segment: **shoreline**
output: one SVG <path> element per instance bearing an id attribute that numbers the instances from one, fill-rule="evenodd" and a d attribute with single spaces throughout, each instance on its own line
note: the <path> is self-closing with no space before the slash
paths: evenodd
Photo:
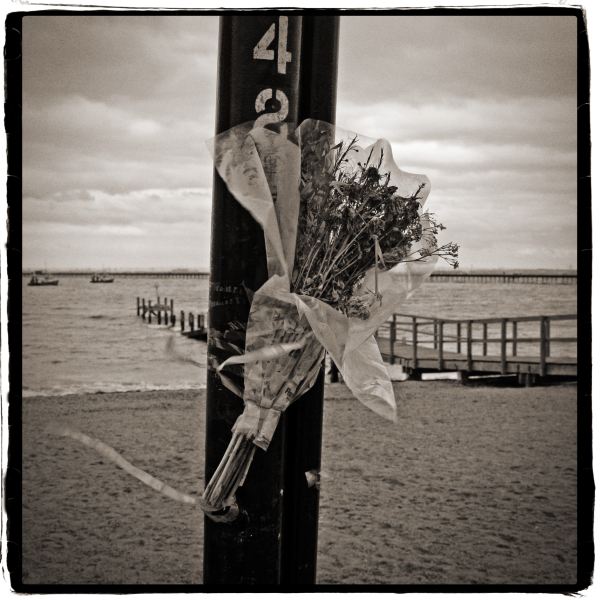
<path id="1" fill-rule="evenodd" d="M 170 393 L 179 393 L 191 391 L 195 391 L 206 392 L 206 385 L 183 387 L 155 387 L 124 389 L 85 391 L 87 390 L 77 391 L 51 392 L 28 391 L 23 391 L 21 396 L 23 400 L 29 399 L 46 398 L 64 398 L 72 396 L 93 396 L 111 394 L 126 394 L 149 393 L 157 392 Z"/>
<path id="2" fill-rule="evenodd" d="M 385 421 L 351 398 L 342 384 L 327 384 L 324 413 L 317 583 L 424 584 L 555 584 L 576 582 L 577 504 L 576 500 L 577 446 L 576 384 L 540 388 L 502 388 L 462 386 L 454 382 L 431 381 L 394 384 L 400 414 L 397 424 Z M 201 496 L 204 477 L 204 390 L 154 391 L 24 397 L 23 401 L 23 567 L 25 583 L 202 584 L 203 515 L 198 509 L 163 497 L 79 442 L 47 433 L 48 422 L 60 422 L 111 445 L 129 461 L 178 490 L 196 497 Z"/>
<path id="3" fill-rule="evenodd" d="M 180 387 L 154 387 L 110 390 L 49 392 L 34 392 L 24 391 L 21 396 L 22 400 L 52 399 L 76 397 L 133 394 L 173 393 L 178 394 L 192 392 L 206 393 L 206 384 L 196 386 Z M 402 391 L 402 386 L 413 385 L 433 386 L 437 384 L 460 386 L 458 378 L 448 377 L 414 381 L 391 380 L 395 390 Z M 354 400 L 358 402 L 344 383 L 335 383 L 325 382 L 324 391 L 325 389 L 324 399 L 341 399 Z M 470 383 L 462 386 L 471 388 L 504 389 L 513 389 L 518 387 L 480 383 Z M 554 383 L 544 386 L 537 386 L 538 389 L 572 386 L 576 387 L 577 383 L 572 381 Z"/>

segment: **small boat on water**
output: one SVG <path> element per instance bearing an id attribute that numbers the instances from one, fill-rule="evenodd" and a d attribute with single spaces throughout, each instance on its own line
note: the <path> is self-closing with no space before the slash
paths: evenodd
<path id="1" fill-rule="evenodd" d="M 94 273 L 90 281 L 92 283 L 112 283 L 114 280 L 114 278 L 109 276 L 108 274 L 102 273 Z"/>
<path id="2" fill-rule="evenodd" d="M 59 282 L 58 278 L 53 277 L 48 273 L 44 271 L 35 271 L 32 276 L 28 284 L 30 286 L 57 286 Z"/>

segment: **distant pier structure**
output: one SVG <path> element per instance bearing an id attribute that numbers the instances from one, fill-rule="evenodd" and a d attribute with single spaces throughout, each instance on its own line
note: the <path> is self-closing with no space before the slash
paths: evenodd
<path id="1" fill-rule="evenodd" d="M 150 270 L 146 271 L 138 270 L 133 271 L 108 271 L 108 273 L 116 278 L 155 278 L 162 279 L 166 278 L 171 279 L 209 279 L 209 273 L 202 271 L 181 271 L 177 270 L 171 271 L 158 271 Z M 52 271 L 56 276 L 67 277 L 89 277 L 96 271 Z M 24 276 L 30 274 L 30 272 L 23 272 Z"/>
<path id="2" fill-rule="evenodd" d="M 459 283 L 508 283 L 531 284 L 554 284 L 577 285 L 577 271 L 508 271 L 486 270 L 459 271 L 453 270 L 441 270 L 433 272 L 427 281 L 438 283 L 442 282 Z M 167 279 L 194 279 L 209 280 L 209 272 L 205 271 L 179 270 L 168 271 L 142 270 L 130 271 L 109 271 L 110 275 L 116 278 L 144 278 Z M 90 277 L 95 271 L 52 271 L 56 277 Z M 32 271 L 23 272 L 23 276 L 30 276 Z"/>
<path id="3" fill-rule="evenodd" d="M 487 271 L 449 271 L 434 271 L 430 276 L 429 281 L 438 283 L 441 282 L 464 283 L 508 283 L 531 284 L 556 284 L 573 285 L 577 284 L 577 271 L 495 271 L 491 270 Z"/>

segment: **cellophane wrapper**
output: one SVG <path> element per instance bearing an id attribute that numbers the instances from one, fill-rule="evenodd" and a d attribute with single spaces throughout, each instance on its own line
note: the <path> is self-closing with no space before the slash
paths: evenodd
<path id="1" fill-rule="evenodd" d="M 234 197 L 263 227 L 269 279 L 253 296 L 246 333 L 245 354 L 228 358 L 220 367 L 220 371 L 233 364 L 244 364 L 244 411 L 234 424 L 232 442 L 205 492 L 204 501 L 208 510 L 219 510 L 235 502 L 235 492 L 246 476 L 255 446 L 267 450 L 282 412 L 314 384 L 327 351 L 339 369 L 346 384 L 357 399 L 386 419 L 396 420 L 396 405 L 392 385 L 374 336 L 376 331 L 425 279 L 434 267 L 436 257 L 431 256 L 417 262 L 400 263 L 388 271 L 377 267 L 377 283 L 380 299 L 372 304 L 369 319 L 350 318 L 318 298 L 293 293 L 290 288 L 298 230 L 303 142 L 315 135 L 328 135 L 334 141 L 348 140 L 356 136 L 323 121 L 305 120 L 294 130 L 287 122 L 276 128 L 253 128 L 252 122 L 239 125 L 219 135 L 210 142 L 215 167 Z M 381 172 L 390 172 L 390 183 L 397 186 L 399 195 L 410 196 L 421 185 L 420 203 L 424 203 L 431 187 L 426 176 L 407 173 L 398 168 L 393 159 L 391 145 L 385 140 L 374 141 L 358 136 L 358 150 L 352 154 L 347 168 L 378 161 L 382 157 Z M 358 294 L 374 289 L 376 272 L 374 267 L 366 275 Z M 433 247 L 435 239 L 425 233 L 419 244 L 425 249 Z M 423 226 L 427 226 L 427 215 L 422 213 Z"/>

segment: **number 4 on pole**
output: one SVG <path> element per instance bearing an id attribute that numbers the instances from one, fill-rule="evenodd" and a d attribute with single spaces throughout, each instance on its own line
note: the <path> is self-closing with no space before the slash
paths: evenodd
<path id="1" fill-rule="evenodd" d="M 292 61 L 292 54 L 287 49 L 288 25 L 288 16 L 279 16 L 277 55 L 277 69 L 279 73 L 285 74 L 287 63 Z M 275 51 L 269 48 L 275 38 L 275 23 L 272 24 L 253 49 L 253 58 L 261 60 L 275 60 Z"/>

